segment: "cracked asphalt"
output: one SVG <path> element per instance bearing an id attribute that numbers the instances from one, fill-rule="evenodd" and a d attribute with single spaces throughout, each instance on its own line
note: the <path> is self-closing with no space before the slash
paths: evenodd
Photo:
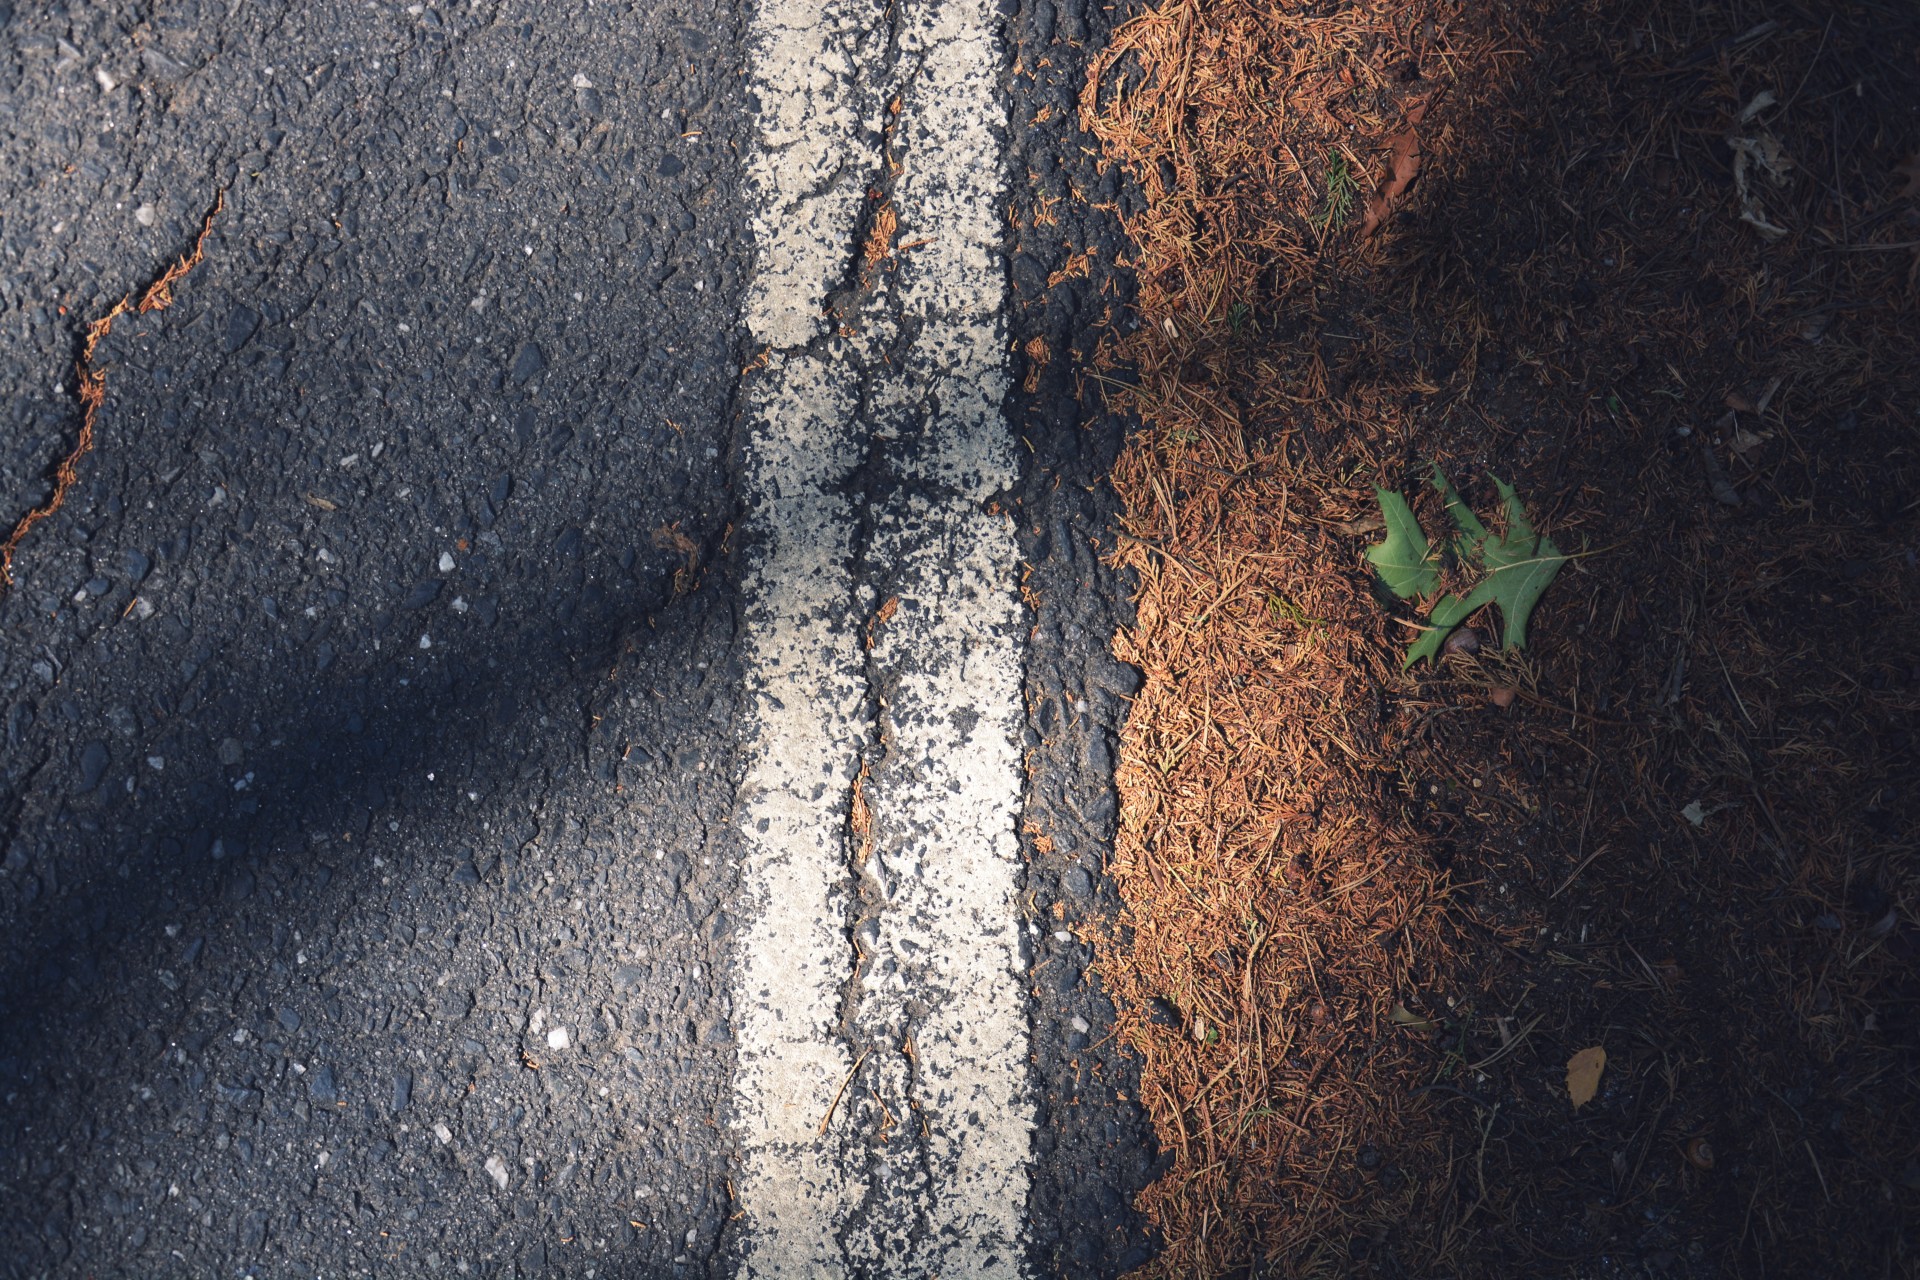
<path id="1" fill-rule="evenodd" d="M 226 203 L 170 309 L 120 319 L 94 357 L 107 382 L 95 444 L 61 510 L 23 542 L 0 613 L 0 1191 L 0 1276 L 825 1274 L 766 1264 L 771 1214 L 742 1198 L 760 1158 L 745 1096 L 754 1015 L 739 999 L 770 904 L 748 822 L 767 759 L 765 441 L 767 360 L 784 342 L 751 323 L 782 236 L 765 222 L 766 83 L 750 74 L 771 3 L 664 7 L 603 1 L 0 3 L 0 494 L 8 523 L 42 500 L 80 422 L 74 364 L 87 325 L 187 250 L 218 193 Z M 1114 1276 L 1151 1255 L 1129 1202 L 1158 1166 L 1091 962 L 1116 902 L 1100 871 L 1113 832 L 1112 743 L 1136 678 L 1107 653 L 1125 593 L 1102 564 L 1111 499 L 1101 479 L 1124 430 L 1082 394 L 1078 376 L 1125 280 L 1060 270 L 1086 248 L 1113 262 L 1126 193 L 1071 124 L 1086 61 L 1121 12 L 1074 0 L 981 6 L 971 49 L 991 51 L 994 232 L 967 276 L 993 339 L 981 440 L 1004 438 L 1004 467 L 962 483 L 901 453 L 873 400 L 840 425 L 862 452 L 819 492 L 874 514 L 847 559 L 834 633 L 857 648 L 886 599 L 905 597 L 900 622 L 850 673 L 866 706 L 879 670 L 941 672 L 943 588 L 912 587 L 918 516 L 946 510 L 1006 548 L 979 590 L 1005 602 L 1006 771 L 988 790 L 1012 950 L 986 992 L 1025 1054 L 980 1077 L 1025 1117 L 1013 1179 L 964 1185 L 1009 1226 L 995 1263 L 1018 1275 Z M 876 334 L 914 304 L 914 249 L 858 270 L 887 200 L 900 206 L 901 244 L 946 233 L 951 180 L 918 186 L 911 133 L 864 161 L 828 154 L 845 208 L 825 225 L 833 322 Z M 927 1017 L 910 984 L 862 1005 L 858 966 L 943 900 L 862 910 L 861 866 L 842 855 L 823 891 L 840 1008 L 824 1036 L 846 1061 Z M 930 1204 L 838 1256 L 846 1275 L 928 1274 L 976 1229 L 939 1218 L 963 1182 L 916 1149 Z M 886 806 L 929 813 L 928 775 L 892 767 L 866 714 L 851 762 L 870 765 L 881 865 L 953 826 L 885 843 Z M 887 1100 L 906 1067 L 834 1107 L 850 1168 L 885 1169 Z M 886 138 L 888 100 L 921 101 L 895 31 L 858 67 L 874 106 L 847 137 Z M 821 820 L 843 832 L 866 797 L 851 771 Z M 839 4 L 849 23 L 887 31 L 887 6 Z M 925 50 L 966 43 L 935 23 Z"/>

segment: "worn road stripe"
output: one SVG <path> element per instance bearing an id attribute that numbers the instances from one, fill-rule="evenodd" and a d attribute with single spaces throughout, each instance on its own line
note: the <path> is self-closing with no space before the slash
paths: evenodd
<path id="1" fill-rule="evenodd" d="M 754 156 L 756 263 L 746 323 L 768 354 L 746 387 L 748 769 L 740 808 L 745 906 L 733 992 L 739 1041 L 735 1112 L 743 1163 L 736 1190 L 745 1215 L 740 1274 L 756 1277 L 876 1276 L 1019 1277 L 1033 1117 L 1027 1082 L 1028 1035 L 1016 907 L 1021 653 L 1012 528 L 986 501 L 1016 478 L 1001 402 L 1005 392 L 1001 50 L 992 0 L 763 0 L 754 28 L 750 71 L 760 110 L 761 150 Z M 857 267 L 869 188 L 890 189 L 904 251 L 886 271 Z M 844 306 L 832 333 L 822 313 L 837 290 Z"/>

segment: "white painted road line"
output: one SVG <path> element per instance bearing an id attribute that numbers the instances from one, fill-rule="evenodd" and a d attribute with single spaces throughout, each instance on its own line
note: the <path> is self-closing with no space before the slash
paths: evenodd
<path id="1" fill-rule="evenodd" d="M 751 80 L 760 103 L 763 151 L 749 162 L 757 189 L 757 263 L 746 322 L 768 358 L 749 383 L 747 635 L 749 767 L 740 808 L 745 906 L 733 991 L 739 1041 L 734 1112 L 743 1158 L 736 1191 L 745 1219 L 741 1274 L 769 1278 L 873 1275 L 1011 1280 L 1023 1274 L 1032 1109 L 1027 1087 L 1028 1031 L 1017 913 L 1021 634 L 1013 529 L 985 503 L 1017 475 L 1000 406 L 1005 392 L 1001 50 L 993 0 L 763 0 L 751 44 Z M 846 336 L 827 335 L 822 313 L 856 257 L 867 186 L 891 184 L 901 243 L 923 242 L 872 281 Z M 863 752 L 871 770 L 860 791 L 872 828 L 857 835 L 851 817 Z M 899 601 L 866 649 L 863 630 L 886 598 Z"/>

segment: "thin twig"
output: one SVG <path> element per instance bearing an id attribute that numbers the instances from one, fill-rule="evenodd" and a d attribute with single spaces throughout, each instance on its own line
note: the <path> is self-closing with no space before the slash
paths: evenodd
<path id="1" fill-rule="evenodd" d="M 819 1136 L 823 1136 L 827 1133 L 831 1118 L 850 1084 L 872 1051 L 870 1047 L 861 1053 L 834 1096 L 826 1113 L 823 1117 L 818 1129 Z"/>

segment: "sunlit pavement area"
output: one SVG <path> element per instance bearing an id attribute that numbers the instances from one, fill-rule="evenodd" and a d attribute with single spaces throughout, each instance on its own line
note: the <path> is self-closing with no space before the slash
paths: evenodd
<path id="1" fill-rule="evenodd" d="M 78 360 L 91 325 L 201 245 L 166 306 L 117 315 L 81 371 L 103 390 L 75 482 L 20 542 L 0 614 L 5 717 L 0 976 L 0 1272 L 9 1275 L 798 1275 L 741 1184 L 769 1160 L 741 1100 L 743 946 L 770 908 L 745 839 L 767 708 L 750 697 L 767 633 L 765 507 L 782 478 L 753 471 L 770 424 L 750 291 L 787 235 L 748 169 L 768 152 L 768 16 L 723 1 L 676 14 L 643 5 L 1 5 L 0 383 L 8 407 L 0 486 L 11 514 L 46 504 L 83 421 Z M 860 1022 L 856 976 L 880 964 L 855 924 L 907 919 L 861 897 L 854 772 L 866 763 L 889 859 L 886 787 L 914 796 L 912 760 L 887 773 L 878 709 L 894 685 L 866 640 L 890 598 L 910 636 L 914 554 L 879 514 L 963 491 L 893 446 L 941 401 L 905 418 L 848 389 L 851 463 L 829 486 L 855 512 L 838 615 L 863 729 L 825 807 L 848 853 L 813 924 L 846 966 L 820 1037 L 852 1069 L 819 1125 L 841 1178 L 848 1266 L 897 1235 L 971 1269 L 1109 1274 L 1149 1256 L 1128 1202 L 1154 1169 L 1081 930 L 1112 910 L 1099 855 L 1112 831 L 1111 740 L 1134 677 L 1106 655 L 1115 609 L 1097 475 L 1118 441 L 1112 423 L 1085 422 L 1063 367 L 1008 386 L 1007 350 L 1040 339 L 1067 360 L 1101 317 L 1088 278 L 1045 281 L 1099 215 L 1083 213 L 1012 255 L 996 231 L 972 264 L 990 356 L 981 390 L 999 469 L 968 501 L 1005 549 L 984 580 L 1009 612 L 998 706 L 1002 961 L 987 976 L 1021 1051 L 978 1077 L 1015 1102 L 1006 1187 L 895 1169 L 878 1157 L 893 1125 L 945 1142 L 935 1081 L 911 1076 L 913 1036 L 947 992 L 903 990 L 886 1033 Z M 896 337 L 858 357 L 881 368 L 922 333 L 913 255 L 951 211 L 913 206 L 911 141 L 888 132 L 888 98 L 937 103 L 942 50 L 969 46 L 993 63 L 979 190 L 1004 203 L 1013 152 L 1093 188 L 1066 121 L 1080 63 L 1009 72 L 1021 48 L 1089 34 L 1080 15 L 845 5 L 834 29 L 861 52 L 847 134 L 867 160 L 823 180 L 848 194 L 809 313 Z M 887 195 L 902 230 L 866 257 Z M 955 1203 L 995 1219 L 938 1220 Z"/>

